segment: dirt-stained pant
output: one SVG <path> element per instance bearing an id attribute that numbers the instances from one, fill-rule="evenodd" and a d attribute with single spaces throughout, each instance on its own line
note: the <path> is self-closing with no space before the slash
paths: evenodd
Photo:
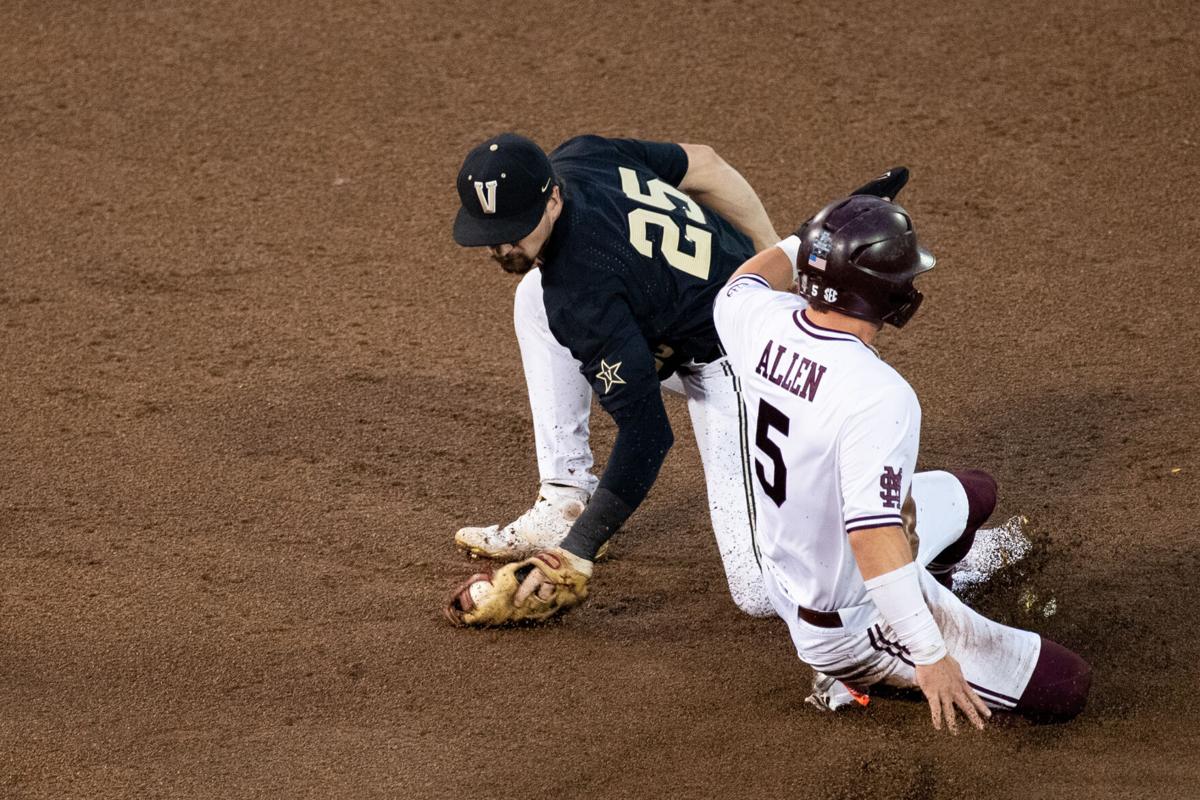
<path id="1" fill-rule="evenodd" d="M 787 623 L 799 657 L 814 669 L 864 691 L 877 683 L 899 688 L 917 688 L 914 666 L 898 637 L 871 602 L 838 611 L 843 621 L 843 628 L 817 627 L 798 617 L 797 608 L 772 578 L 768 567 L 766 585 L 780 615 Z M 966 679 L 990 707 L 1015 710 L 1038 662 L 1042 639 L 1038 634 L 999 624 L 973 611 L 927 572 L 920 572 L 921 589 L 944 638 L 948 653 L 958 661 Z"/>

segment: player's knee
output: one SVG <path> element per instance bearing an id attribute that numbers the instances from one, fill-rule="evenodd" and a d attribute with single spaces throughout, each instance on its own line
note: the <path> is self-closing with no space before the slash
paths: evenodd
<path id="1" fill-rule="evenodd" d="M 752 617 L 766 617 L 775 616 L 776 612 L 769 599 L 764 592 L 755 590 L 746 586 L 736 586 L 731 583 L 730 588 L 732 599 L 740 611 Z"/>
<path id="2" fill-rule="evenodd" d="M 981 470 L 967 470 L 951 473 L 963 487 L 968 501 L 967 521 L 962 533 L 956 540 L 935 556 L 929 565 L 930 569 L 936 573 L 940 570 L 944 571 L 945 578 L 939 577 L 944 586 L 950 575 L 949 568 L 958 563 L 967 555 L 974 543 L 976 532 L 990 516 L 994 510 L 997 498 L 997 485 L 995 479 L 989 474 Z"/>
<path id="3" fill-rule="evenodd" d="M 526 273 L 518 284 L 514 298 L 514 319 L 519 325 L 522 319 L 527 319 L 537 314 L 538 308 L 543 302 L 542 298 L 541 275 L 540 270 L 534 269 Z"/>
<path id="4" fill-rule="evenodd" d="M 968 515 L 966 532 L 973 534 L 993 513 L 997 500 L 997 481 L 988 473 L 981 470 L 966 470 L 952 473 L 963 486 L 968 500 Z"/>
<path id="5" fill-rule="evenodd" d="M 1017 704 L 1016 710 L 1039 722 L 1064 722 L 1074 718 L 1085 709 L 1092 682 L 1092 671 L 1090 665 L 1079 655 L 1054 642 L 1043 637 L 1038 661 L 1028 684 Z"/>

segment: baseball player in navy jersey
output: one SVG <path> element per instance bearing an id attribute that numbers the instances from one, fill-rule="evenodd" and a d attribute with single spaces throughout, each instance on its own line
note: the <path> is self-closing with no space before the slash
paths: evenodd
<path id="1" fill-rule="evenodd" d="M 507 272 L 526 275 L 518 288 L 514 314 L 533 416 L 542 486 L 536 505 L 511 525 L 460 529 L 455 541 L 476 554 L 517 563 L 471 579 L 456 593 L 446 613 L 457 623 L 482 625 L 543 618 L 583 599 L 596 553 L 645 498 L 673 441 L 661 394 L 663 380 L 685 393 L 704 467 L 713 528 L 734 602 L 748 614 L 772 615 L 754 550 L 752 493 L 741 404 L 733 374 L 721 353 L 711 314 L 713 298 L 739 264 L 779 240 L 756 194 L 742 176 L 707 147 L 589 136 L 570 139 L 547 156 L 533 141 L 506 133 L 474 147 L 463 163 L 457 186 L 462 205 L 453 228 L 459 245 L 486 248 Z M 616 444 L 599 481 L 592 475 L 587 420 L 592 392 L 618 425 Z M 518 595 L 515 583 L 530 577 Z"/>
<path id="2" fill-rule="evenodd" d="M 875 685 L 921 689 L 929 702 L 934 727 L 955 727 L 958 712 L 980 728 L 993 707 L 1061 721 L 1081 712 L 1090 687 L 1090 667 L 1077 655 L 1035 633 L 1000 625 L 971 610 L 921 566 L 932 562 L 945 569 L 966 554 L 975 530 L 993 510 L 996 483 L 984 472 L 915 474 L 922 412 L 913 389 L 872 347 L 884 323 L 902 328 L 922 302 L 913 280 L 934 265 L 933 256 L 918 245 L 910 216 L 889 196 L 854 195 L 829 204 L 792 236 L 746 262 L 716 299 L 713 317 L 727 356 L 741 380 L 754 444 L 755 489 L 758 500 L 758 543 L 768 596 L 789 628 L 800 658 L 818 671 L 863 693 Z M 788 289 L 795 284 L 798 269 L 800 296 Z"/>

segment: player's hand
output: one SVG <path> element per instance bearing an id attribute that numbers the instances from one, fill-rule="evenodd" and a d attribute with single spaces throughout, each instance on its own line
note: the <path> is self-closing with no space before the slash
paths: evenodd
<path id="1" fill-rule="evenodd" d="M 948 655 L 933 664 L 915 667 L 916 681 L 929 702 L 934 729 L 941 730 L 943 718 L 952 733 L 957 733 L 956 706 L 978 730 L 984 728 L 984 718 L 991 718 L 991 712 L 979 696 L 966 681 L 956 660 Z"/>
<path id="2" fill-rule="evenodd" d="M 529 572 L 516 591 L 513 598 L 513 605 L 520 608 L 530 596 L 534 596 L 543 601 L 550 599 L 555 591 L 555 584 L 538 569 L 534 569 Z"/>

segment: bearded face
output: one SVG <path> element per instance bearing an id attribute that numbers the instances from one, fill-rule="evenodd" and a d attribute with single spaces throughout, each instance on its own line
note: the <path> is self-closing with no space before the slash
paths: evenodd
<path id="1" fill-rule="evenodd" d="M 493 253 L 491 257 L 494 261 L 500 265 L 503 270 L 511 274 L 518 275 L 522 275 L 530 271 L 535 265 L 535 260 L 531 258 L 523 252 L 513 248 L 503 255 Z"/>
<path id="2" fill-rule="evenodd" d="M 555 185 L 542 217 L 535 227 L 519 241 L 489 246 L 490 256 L 505 272 L 515 275 L 523 275 L 541 264 L 540 256 L 550 237 L 556 220 L 562 208 L 562 200 L 559 188 Z"/>

